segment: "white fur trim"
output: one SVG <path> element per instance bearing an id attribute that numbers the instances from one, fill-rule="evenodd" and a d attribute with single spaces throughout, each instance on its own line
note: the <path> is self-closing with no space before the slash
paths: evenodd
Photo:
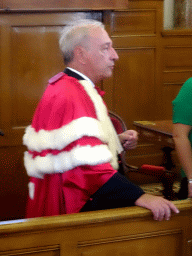
<path id="1" fill-rule="evenodd" d="M 95 107 L 97 116 L 101 124 L 103 132 L 107 138 L 107 142 L 109 149 L 112 153 L 113 157 L 111 161 L 111 164 L 115 170 L 117 165 L 118 167 L 117 154 L 117 153 L 121 153 L 123 151 L 123 147 L 122 146 L 109 116 L 108 117 L 108 112 L 106 107 L 103 101 L 101 96 L 98 93 L 96 89 L 92 86 L 91 85 L 89 81 L 85 80 L 80 80 L 82 81 L 79 81 L 91 99 Z"/>
<path id="2" fill-rule="evenodd" d="M 62 173 L 72 169 L 78 166 L 87 165 L 96 165 L 110 162 L 112 158 L 111 153 L 106 145 L 98 145 L 100 146 L 90 147 L 92 146 L 79 147 L 79 146 L 68 152 L 63 152 L 56 155 L 47 154 L 45 157 L 38 156 L 32 159 L 32 155 L 27 152 L 24 153 L 24 164 L 27 171 L 28 175 L 33 177 L 42 178 L 44 174 Z M 117 168 L 119 166 L 116 166 L 116 170 Z"/>
<path id="3" fill-rule="evenodd" d="M 33 200 L 34 199 L 35 189 L 35 184 L 33 182 L 29 182 L 28 184 L 29 194 L 30 199 Z"/>
<path id="4" fill-rule="evenodd" d="M 106 137 L 104 134 L 102 127 L 99 121 L 96 119 L 88 117 L 83 117 L 73 121 L 67 125 L 64 126 L 58 129 L 53 130 L 49 131 L 43 130 L 43 129 L 38 132 L 34 131 L 36 130 L 30 126 L 27 127 L 23 139 L 23 144 L 27 146 L 29 150 L 34 151 L 40 152 L 43 150 L 50 149 L 61 150 L 74 141 L 78 140 L 84 136 L 91 136 L 95 137 L 99 139 L 103 142 L 105 143 L 107 142 Z"/>

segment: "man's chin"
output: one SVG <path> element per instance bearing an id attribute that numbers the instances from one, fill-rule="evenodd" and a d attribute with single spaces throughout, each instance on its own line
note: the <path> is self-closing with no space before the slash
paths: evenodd
<path id="1" fill-rule="evenodd" d="M 113 70 L 109 70 L 109 71 L 105 73 L 105 78 L 108 78 L 112 76 L 113 74 Z"/>
<path id="2" fill-rule="evenodd" d="M 112 70 L 111 70 L 109 71 L 108 71 L 104 73 L 100 76 L 99 80 L 103 80 L 111 77 L 113 74 Z"/>

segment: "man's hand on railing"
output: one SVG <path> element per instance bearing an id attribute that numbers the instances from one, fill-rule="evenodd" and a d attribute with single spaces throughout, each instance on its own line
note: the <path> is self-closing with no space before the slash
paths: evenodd
<path id="1" fill-rule="evenodd" d="M 162 221 L 163 219 L 168 220 L 169 220 L 171 216 L 171 212 L 178 213 L 179 213 L 179 211 L 175 205 L 172 202 L 165 199 L 163 197 L 151 195 L 152 194 L 144 194 L 136 200 L 135 204 L 136 206 L 140 206 L 148 209 L 152 211 L 154 220 Z"/>

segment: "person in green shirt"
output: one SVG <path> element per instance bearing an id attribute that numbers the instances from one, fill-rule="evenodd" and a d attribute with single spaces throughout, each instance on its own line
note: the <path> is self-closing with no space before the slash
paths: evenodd
<path id="1" fill-rule="evenodd" d="M 184 199 L 188 197 L 192 197 L 192 78 L 189 78 L 184 84 L 180 90 L 177 96 L 172 103 L 173 111 L 173 115 L 172 119 L 173 123 L 173 139 L 175 144 L 175 148 L 182 168 L 181 173 L 182 178 L 180 190 L 178 194 L 178 199 Z"/>

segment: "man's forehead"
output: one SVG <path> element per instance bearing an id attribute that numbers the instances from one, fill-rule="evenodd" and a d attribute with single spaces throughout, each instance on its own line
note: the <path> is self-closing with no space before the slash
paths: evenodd
<path id="1" fill-rule="evenodd" d="M 90 37 L 94 38 L 93 39 L 93 40 L 97 40 L 101 42 L 101 44 L 111 44 L 112 42 L 112 41 L 109 36 L 107 32 L 105 32 L 107 31 L 101 28 L 96 28 L 92 30 L 90 34 Z"/>

